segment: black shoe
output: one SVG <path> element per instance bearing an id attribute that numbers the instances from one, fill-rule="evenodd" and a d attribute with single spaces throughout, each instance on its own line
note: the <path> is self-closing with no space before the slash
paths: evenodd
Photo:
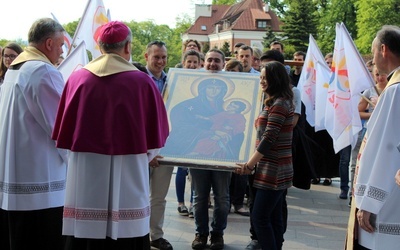
<path id="1" fill-rule="evenodd" d="M 183 216 L 188 216 L 189 214 L 189 212 L 186 206 L 185 205 L 181 205 L 180 207 L 179 205 L 177 209 L 179 214 Z"/>
<path id="2" fill-rule="evenodd" d="M 208 235 L 202 235 L 198 233 L 196 233 L 195 238 L 192 243 L 192 249 L 205 249 L 207 245 Z"/>
<path id="3" fill-rule="evenodd" d="M 311 184 L 320 184 L 320 180 L 321 182 L 320 178 L 316 178 L 311 180 Z"/>
<path id="4" fill-rule="evenodd" d="M 222 234 L 212 233 L 211 232 L 210 242 L 211 240 L 210 249 L 215 250 L 224 249 L 224 243 L 223 236 Z"/>
<path id="5" fill-rule="evenodd" d="M 151 246 L 160 250 L 173 250 L 173 248 L 171 244 L 165 239 L 163 238 L 159 238 L 159 239 L 151 241 Z"/>
<path id="6" fill-rule="evenodd" d="M 347 199 L 348 197 L 347 193 L 348 195 L 348 191 L 342 190 L 341 191 L 341 192 L 339 196 L 340 199 Z"/>
<path id="7" fill-rule="evenodd" d="M 352 197 L 350 195 L 348 207 L 351 207 Z"/>
<path id="8" fill-rule="evenodd" d="M 325 179 L 322 184 L 322 185 L 326 186 L 330 186 L 332 184 L 332 180 L 330 179 Z"/>

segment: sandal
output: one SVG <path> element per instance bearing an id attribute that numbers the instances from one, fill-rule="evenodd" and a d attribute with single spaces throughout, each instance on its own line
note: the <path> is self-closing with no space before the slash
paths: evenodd
<path id="1" fill-rule="evenodd" d="M 326 186 L 330 186 L 332 184 L 332 180 L 330 179 L 325 179 L 322 184 L 322 185 Z"/>

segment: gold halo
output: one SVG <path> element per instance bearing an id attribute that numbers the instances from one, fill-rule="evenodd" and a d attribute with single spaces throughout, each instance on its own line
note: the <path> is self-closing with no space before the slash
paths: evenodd
<path id="1" fill-rule="evenodd" d="M 251 109 L 251 105 L 247 100 L 240 98 L 231 98 L 226 100 L 225 100 L 223 104 L 223 108 L 225 111 L 227 107 L 230 102 L 235 101 L 240 101 L 245 103 L 246 107 L 245 111 L 239 112 L 244 115 L 244 114 L 248 113 Z"/>
<path id="2" fill-rule="evenodd" d="M 191 92 L 193 96 L 198 96 L 198 85 L 205 79 L 218 79 L 226 83 L 227 87 L 227 92 L 223 98 L 223 99 L 227 98 L 232 95 L 235 90 L 235 86 L 233 82 L 229 79 L 223 78 L 224 77 L 215 76 L 209 77 L 211 76 L 205 76 L 197 79 L 193 82 L 190 88 Z M 212 73 L 215 74 L 217 73 Z"/>

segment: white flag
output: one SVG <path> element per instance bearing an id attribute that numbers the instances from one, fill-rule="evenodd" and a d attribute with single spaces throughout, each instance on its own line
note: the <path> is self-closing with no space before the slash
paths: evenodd
<path id="1" fill-rule="evenodd" d="M 336 24 L 336 38 L 332 66 L 332 76 L 329 85 L 326 106 L 326 111 L 325 126 L 332 138 L 334 143 L 334 148 L 336 153 L 350 144 L 354 148 L 358 133 L 362 129 L 361 121 L 358 110 L 359 94 L 364 90 L 373 86 L 373 80 L 351 38 L 344 24 Z"/>
<path id="2" fill-rule="evenodd" d="M 80 44 L 81 41 L 85 41 L 87 50 L 91 52 L 93 60 L 102 54 L 101 53 L 97 41 L 98 33 L 101 26 L 109 22 L 106 9 L 105 8 L 102 0 L 88 0 L 88 3 L 83 14 L 73 38 L 73 46 Z"/>
<path id="3" fill-rule="evenodd" d="M 301 93 L 301 97 L 302 101 L 305 106 L 306 110 L 306 117 L 309 124 L 313 127 L 315 126 L 316 98 L 317 92 L 316 83 L 316 66 L 318 62 L 325 63 L 324 58 L 318 47 L 316 42 L 310 33 L 309 40 L 309 44 L 306 56 L 299 81 L 297 86 Z M 326 68 L 329 71 L 328 65 Z"/>
<path id="4" fill-rule="evenodd" d="M 83 40 L 65 60 L 59 65 L 58 69 L 61 73 L 65 82 L 66 82 L 71 74 L 75 71 L 80 69 L 86 65 L 89 61 L 86 49 L 85 43 Z"/>
<path id="5" fill-rule="evenodd" d="M 326 115 L 325 110 L 327 98 L 329 83 L 331 75 L 331 71 L 325 61 L 321 61 L 319 60 L 316 64 L 316 86 L 315 109 L 315 131 L 323 130 L 327 128 L 325 128 L 325 117 Z"/>
<path id="6" fill-rule="evenodd" d="M 62 47 L 63 51 L 63 55 L 64 59 L 67 57 L 68 53 L 72 48 L 71 47 L 72 43 L 72 39 L 68 33 L 69 32 L 64 31 L 64 45 Z M 57 19 L 53 13 L 51 13 L 51 14 L 53 18 L 56 22 L 60 23 Z"/>

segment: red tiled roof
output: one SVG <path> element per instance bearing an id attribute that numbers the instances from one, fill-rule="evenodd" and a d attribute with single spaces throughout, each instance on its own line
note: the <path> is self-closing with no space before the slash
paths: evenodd
<path id="1" fill-rule="evenodd" d="M 198 17 L 194 24 L 188 29 L 186 33 L 192 34 L 196 34 L 205 35 L 213 33 L 215 28 L 214 26 L 221 18 L 230 6 L 228 5 L 212 5 L 212 16 L 210 17 L 206 17 L 202 16 Z M 202 30 L 202 26 L 206 26 L 206 31 Z"/>
<path id="2" fill-rule="evenodd" d="M 265 12 L 263 8 L 264 4 L 261 0 L 244 0 L 231 6 L 227 5 L 212 5 L 212 17 L 199 17 L 191 27 L 187 31 L 188 34 L 192 34 L 207 35 L 215 32 L 215 26 L 217 23 L 222 24 L 226 21 L 230 23 L 230 27 L 225 27 L 225 30 L 246 30 L 248 31 L 257 30 L 256 23 L 257 20 L 270 20 L 272 29 L 274 31 L 280 31 L 280 22 L 276 14 L 272 11 Z M 206 25 L 206 30 L 201 30 L 201 26 Z M 222 27 L 219 31 L 223 31 Z"/>
<path id="3" fill-rule="evenodd" d="M 267 20 L 271 19 L 271 18 L 270 14 L 265 12 L 258 9 L 251 9 L 250 8 L 251 14 L 255 20 L 258 19 L 269 19 Z"/>

